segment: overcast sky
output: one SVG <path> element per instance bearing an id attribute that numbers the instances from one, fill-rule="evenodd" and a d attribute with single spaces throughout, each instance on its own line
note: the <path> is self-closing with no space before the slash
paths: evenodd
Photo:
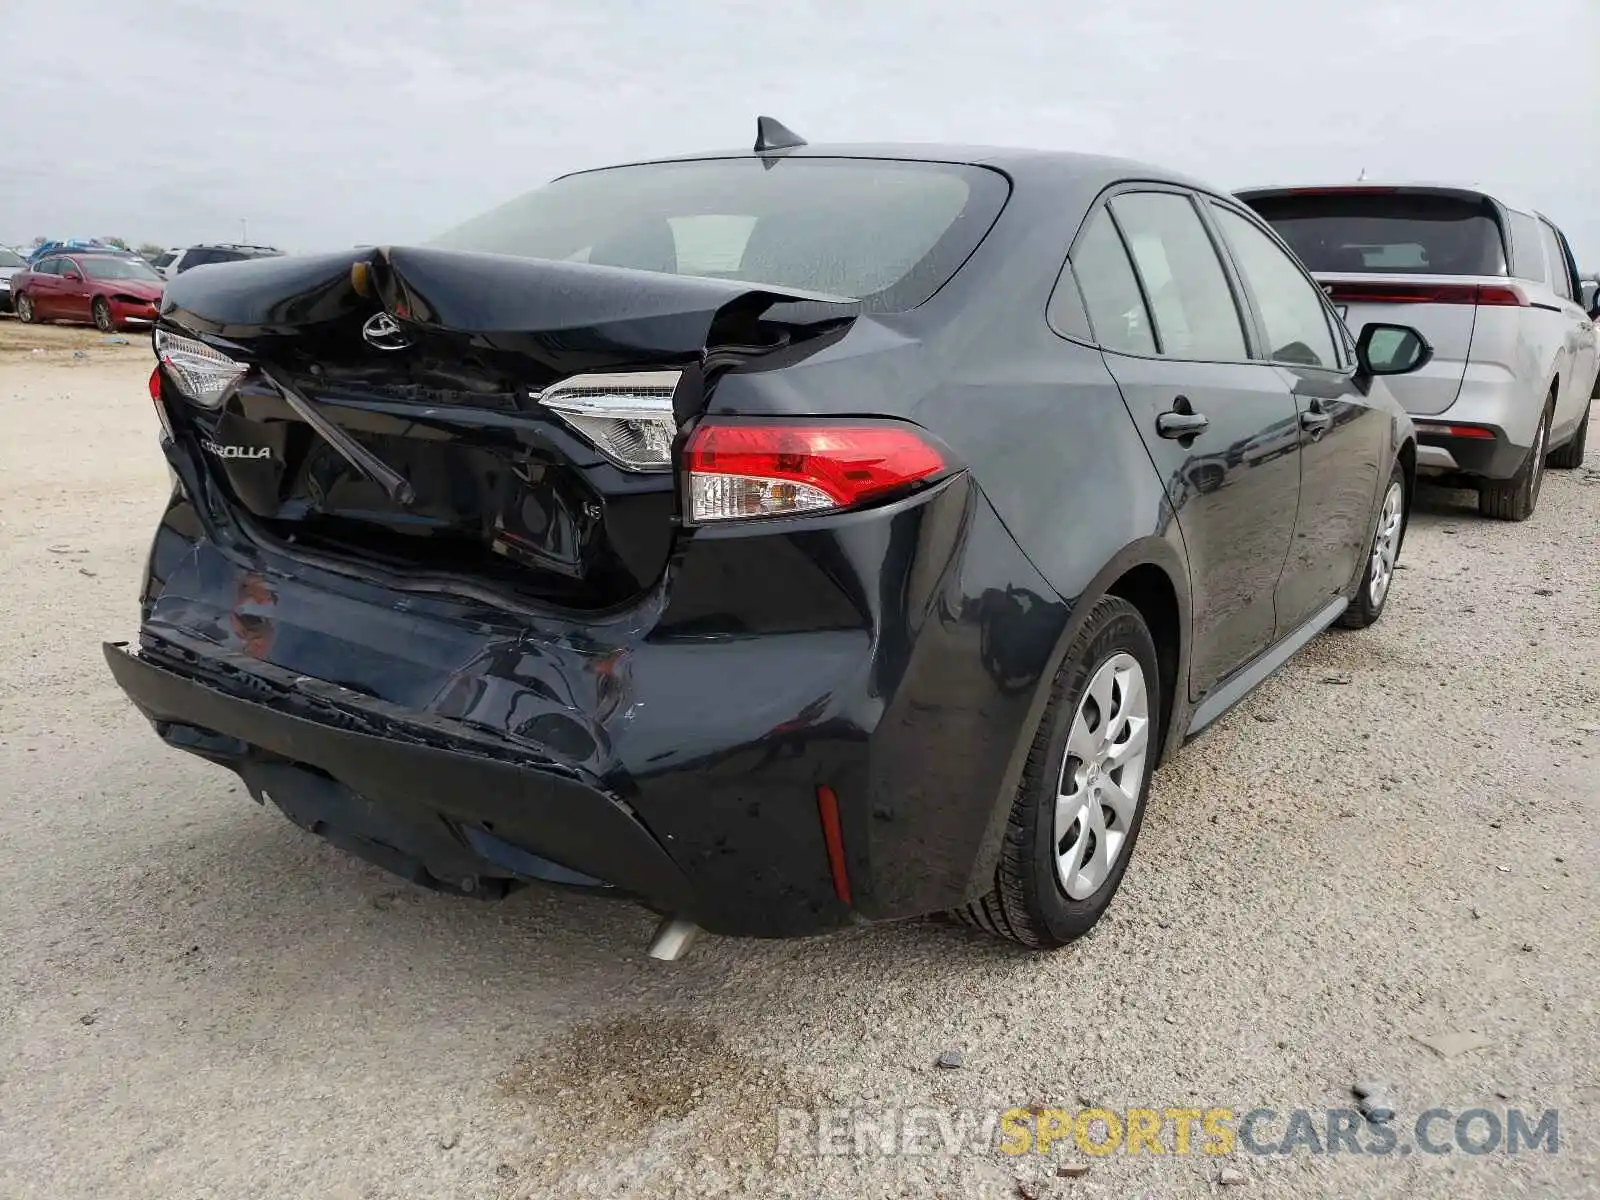
<path id="1" fill-rule="evenodd" d="M 0 120 L 0 241 L 90 234 L 172 244 L 239 239 L 246 219 L 250 239 L 297 250 L 419 240 L 568 169 L 676 152 L 749 145 L 758 111 L 775 114 L 811 141 L 946 140 L 1083 149 L 1155 160 L 1225 185 L 1398 176 L 1512 187 L 1566 228 L 1585 270 L 1600 270 L 1600 4 L 1595 0 L 1028 0 L 677 0 L 15 0 L 0 0 L 6 102 Z"/>

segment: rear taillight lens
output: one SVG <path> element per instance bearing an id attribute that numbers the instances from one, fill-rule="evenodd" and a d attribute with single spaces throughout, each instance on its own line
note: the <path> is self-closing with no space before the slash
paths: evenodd
<path id="1" fill-rule="evenodd" d="M 807 514 L 848 508 L 910 489 L 948 471 L 946 456 L 926 437 L 910 426 L 819 422 L 730 424 L 704 422 L 695 429 L 684 451 L 688 488 L 688 517 L 695 523 Z"/>
<path id="2" fill-rule="evenodd" d="M 249 369 L 247 364 L 234 360 L 203 342 L 158 329 L 154 333 L 154 347 L 158 360 L 166 368 L 174 384 L 184 396 L 207 408 L 219 407 L 228 388 Z"/>
<path id="3" fill-rule="evenodd" d="M 1334 303 L 1424 303 L 1529 307 L 1530 302 L 1526 294 L 1514 285 L 1444 284 L 1424 284 L 1372 282 L 1350 283 L 1333 282 L 1324 284 L 1324 289 Z"/>
<path id="4" fill-rule="evenodd" d="M 600 373 L 572 376 L 535 395 L 536 399 L 618 466 L 634 472 L 666 471 L 672 466 L 671 451 L 678 431 L 673 398 L 683 372 L 675 370 Z"/>

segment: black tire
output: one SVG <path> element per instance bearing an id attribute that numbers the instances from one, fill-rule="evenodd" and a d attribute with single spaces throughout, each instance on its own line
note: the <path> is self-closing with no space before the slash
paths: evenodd
<path id="1" fill-rule="evenodd" d="M 1159 759 L 1162 734 L 1161 680 L 1153 639 L 1138 609 L 1123 599 L 1112 596 L 1097 601 L 1065 657 L 1028 756 L 1005 833 L 993 889 L 955 914 L 967 923 L 1035 949 L 1056 949 L 1087 933 L 1105 912 L 1120 884 L 1136 846 L 1154 766 Z M 1063 890 L 1057 876 L 1054 816 L 1059 782 L 1067 757 L 1067 738 L 1085 694 L 1097 671 L 1119 653 L 1131 656 L 1144 672 L 1148 708 L 1147 741 L 1135 808 L 1118 858 L 1094 893 L 1075 901 Z"/>
<path id="2" fill-rule="evenodd" d="M 102 297 L 96 297 L 92 304 L 92 316 L 95 327 L 103 333 L 115 333 L 115 325 L 108 302 Z"/>
<path id="3" fill-rule="evenodd" d="M 1358 584 L 1348 606 L 1337 622 L 1346 629 L 1364 629 L 1376 622 L 1382 615 L 1389 595 L 1392 591 L 1395 570 L 1409 520 L 1410 496 L 1402 464 L 1395 462 L 1378 507 L 1378 514 Z M 1393 539 L 1392 554 L 1387 557 L 1388 574 L 1375 600 L 1373 583 L 1379 568 L 1380 541 L 1387 532 Z M 1399 527 L 1392 530 L 1388 528 L 1389 502 L 1395 488 L 1399 489 Z"/>
<path id="4" fill-rule="evenodd" d="M 1479 485 L 1479 511 L 1483 517 L 1520 522 L 1529 518 L 1535 509 L 1541 489 L 1546 462 L 1546 450 L 1554 393 L 1553 389 L 1536 429 L 1534 442 L 1520 468 L 1509 480 L 1482 480 Z"/>
<path id="5" fill-rule="evenodd" d="M 33 324 L 36 318 L 34 307 L 31 298 L 24 294 L 15 297 L 15 303 L 17 319 L 24 324 Z"/>
<path id="6" fill-rule="evenodd" d="M 1565 470 L 1576 469 L 1583 465 L 1585 454 L 1586 438 L 1592 407 L 1592 401 L 1585 408 L 1576 431 L 1567 443 L 1550 453 L 1547 464 L 1550 468 Z"/>

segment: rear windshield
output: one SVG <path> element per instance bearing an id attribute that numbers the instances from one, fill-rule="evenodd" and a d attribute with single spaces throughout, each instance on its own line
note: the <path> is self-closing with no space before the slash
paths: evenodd
<path id="1" fill-rule="evenodd" d="M 163 278 L 142 260 L 92 256 L 86 256 L 79 259 L 88 274 L 93 278 L 107 280 L 140 280 L 152 282 L 163 282 Z"/>
<path id="2" fill-rule="evenodd" d="M 871 311 L 904 311 L 926 300 L 953 276 L 995 222 L 1010 189 L 1002 174 L 968 165 L 869 159 L 781 158 L 764 161 L 751 157 L 637 165 L 583 173 L 562 178 L 444 234 L 432 243 L 438 247 L 738 280 L 862 300 Z"/>
<path id="3" fill-rule="evenodd" d="M 1444 196 L 1337 193 L 1253 197 L 1249 203 L 1275 228 L 1311 271 L 1496 276 L 1506 275 L 1506 255 L 1499 226 L 1489 202 Z"/>

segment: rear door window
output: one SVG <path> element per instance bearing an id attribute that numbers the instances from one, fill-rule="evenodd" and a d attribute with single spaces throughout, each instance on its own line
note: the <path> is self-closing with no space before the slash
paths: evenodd
<path id="1" fill-rule="evenodd" d="M 1096 342 L 1106 349 L 1133 354 L 1155 354 L 1157 349 L 1152 324 L 1133 269 L 1120 236 L 1106 209 L 1100 208 L 1088 219 L 1072 251 L 1071 273 L 1076 279 Z M 1067 277 L 1057 288 L 1073 287 L 1073 279 Z"/>
<path id="2" fill-rule="evenodd" d="M 1508 210 L 1508 218 L 1513 254 L 1513 273 L 1515 277 L 1542 283 L 1549 282 L 1539 222 L 1533 216 L 1514 210 Z"/>
<path id="3" fill-rule="evenodd" d="M 1558 296 L 1572 300 L 1574 293 L 1567 267 L 1566 258 L 1557 233 L 1547 222 L 1541 221 L 1539 227 L 1549 269 L 1549 284 Z"/>
<path id="4" fill-rule="evenodd" d="M 1313 273 L 1326 272 L 1503 276 L 1507 269 L 1506 253 L 1495 209 L 1489 201 L 1465 196 L 1397 193 L 1364 190 L 1274 194 L 1252 198 L 1247 202 L 1269 223 Z"/>
<path id="5" fill-rule="evenodd" d="M 1249 357 L 1240 316 L 1224 268 L 1189 197 L 1171 192 L 1137 192 L 1120 195 L 1110 202 L 1111 211 L 1123 233 L 1153 317 L 1160 355 L 1194 361 L 1241 362 Z"/>
<path id="6" fill-rule="evenodd" d="M 1212 205 L 1224 237 L 1232 249 L 1239 272 L 1243 275 L 1256 302 L 1268 339 L 1269 356 L 1275 361 L 1298 365 L 1337 369 L 1339 364 L 1326 307 L 1318 288 L 1274 241 L 1246 217 L 1223 206 Z"/>

